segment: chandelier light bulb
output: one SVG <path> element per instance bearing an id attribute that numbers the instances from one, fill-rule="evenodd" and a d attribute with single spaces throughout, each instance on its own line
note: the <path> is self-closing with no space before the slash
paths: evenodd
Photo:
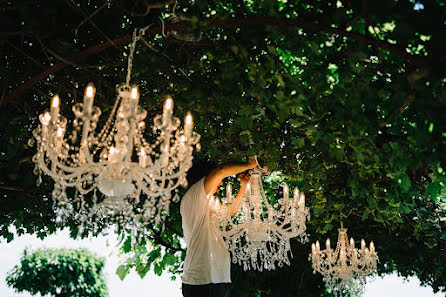
<path id="1" fill-rule="evenodd" d="M 86 88 L 85 91 L 83 102 L 83 105 L 85 110 L 85 114 L 90 114 L 92 109 L 94 96 L 95 94 L 95 90 L 96 90 L 93 84 L 91 83 L 89 83 Z"/>
<path id="2" fill-rule="evenodd" d="M 193 122 L 193 118 L 190 112 L 188 112 L 185 118 L 185 121 L 184 134 L 187 140 L 188 139 L 190 138 L 192 134 Z"/>
<path id="3" fill-rule="evenodd" d="M 139 98 L 139 93 L 138 88 L 137 86 L 133 86 L 131 90 L 131 99 L 138 100 Z"/>
<path id="4" fill-rule="evenodd" d="M 58 96 L 57 94 L 53 96 L 52 99 L 51 104 L 51 108 L 59 108 L 60 104 L 60 99 L 59 94 Z"/>
<path id="5" fill-rule="evenodd" d="M 330 238 L 327 238 L 326 243 L 326 249 L 328 250 L 332 249 L 331 248 Z"/>
<path id="6" fill-rule="evenodd" d="M 49 112 L 45 112 L 45 113 L 41 115 L 40 119 L 42 124 L 45 128 L 49 125 L 51 118 L 51 114 Z"/>
<path id="7" fill-rule="evenodd" d="M 228 201 L 228 202 L 232 201 L 232 186 L 229 182 L 226 187 L 226 197 Z"/>
<path id="8" fill-rule="evenodd" d="M 298 188 L 296 187 L 293 192 L 293 197 L 294 201 L 298 200 L 299 198 L 300 193 Z"/>
<path id="9" fill-rule="evenodd" d="M 164 106 L 163 109 L 163 125 L 166 126 L 170 125 L 173 109 L 174 104 L 173 100 L 169 95 L 165 100 Z"/>
<path id="10" fill-rule="evenodd" d="M 289 195 L 289 188 L 287 184 L 284 184 L 283 187 L 283 197 L 284 201 L 283 199 L 284 202 L 282 203 L 286 204 L 288 203 Z"/>
<path id="11" fill-rule="evenodd" d="M 63 128 L 60 127 L 58 128 L 56 133 L 57 137 L 62 137 L 63 133 Z"/>
<path id="12" fill-rule="evenodd" d="M 305 204 L 305 194 L 303 193 L 301 193 L 300 196 L 298 203 L 299 206 L 304 206 Z"/>
<path id="13" fill-rule="evenodd" d="M 351 248 L 354 248 L 355 246 L 354 239 L 352 238 L 350 238 L 350 244 Z"/>
<path id="14" fill-rule="evenodd" d="M 85 97 L 92 98 L 94 97 L 95 93 L 95 88 L 93 84 L 94 83 L 89 83 L 86 88 L 85 93 Z"/>
<path id="15" fill-rule="evenodd" d="M 51 119 L 52 121 L 56 121 L 59 116 L 60 104 L 60 98 L 57 94 L 52 98 L 50 111 L 51 113 Z"/>
<path id="16" fill-rule="evenodd" d="M 146 167 L 147 157 L 147 156 L 145 152 L 144 148 L 142 148 L 140 152 L 139 159 L 139 163 L 140 167 L 144 168 Z"/>

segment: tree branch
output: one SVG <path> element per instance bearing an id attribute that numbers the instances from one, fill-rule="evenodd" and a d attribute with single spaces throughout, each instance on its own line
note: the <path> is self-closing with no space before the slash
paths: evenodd
<path id="1" fill-rule="evenodd" d="M 146 5 L 146 10 L 145 12 L 141 14 L 133 13 L 133 15 L 138 16 L 147 16 L 150 12 L 151 9 L 156 8 L 163 8 L 166 6 L 168 6 L 176 2 L 176 0 L 167 0 L 159 2 L 148 4 L 149 3 L 144 4 Z"/>
<path id="2" fill-rule="evenodd" d="M 397 107 L 394 111 L 389 114 L 388 117 L 383 120 L 379 123 L 379 127 L 383 127 L 387 125 L 394 117 L 404 112 L 405 109 L 412 103 L 415 98 L 415 85 L 417 81 L 425 77 L 429 74 L 429 69 L 425 68 L 420 71 L 414 71 L 408 74 L 407 80 L 408 80 L 409 89 L 409 93 L 407 97 L 403 102 L 401 106 Z"/>
<path id="3" fill-rule="evenodd" d="M 94 12 L 89 15 L 80 23 L 73 29 L 74 34 L 77 36 L 79 34 L 77 34 L 80 27 L 88 21 L 101 10 L 108 4 L 113 0 L 107 0 L 104 4 L 97 8 Z"/>
<path id="4" fill-rule="evenodd" d="M 374 39 L 358 33 L 313 23 L 306 22 L 300 19 L 284 19 L 264 17 L 252 17 L 248 18 L 232 18 L 211 20 L 207 22 L 202 23 L 209 26 L 237 26 L 242 25 L 259 26 L 263 27 L 267 25 L 272 26 L 280 26 L 299 27 L 312 32 L 324 32 L 344 36 L 369 44 L 378 48 L 384 49 L 395 55 L 405 59 L 410 62 L 419 66 L 423 66 L 429 69 L 430 60 L 424 57 L 414 55 L 406 52 L 406 49 L 399 48 L 398 46 L 382 40 Z M 20 97 L 27 91 L 38 83 L 46 78 L 49 74 L 53 74 L 64 69 L 70 65 L 64 62 L 61 62 L 32 77 L 22 85 L 11 92 L 5 97 L 0 107 Z M 98 44 L 87 49 L 79 53 L 77 59 L 82 60 L 92 55 L 97 54 L 115 45 L 119 45 L 131 41 L 131 35 L 129 34 L 110 41 Z M 174 31 L 192 27 L 194 25 L 189 22 L 180 22 L 173 24 L 165 25 L 165 31 Z M 146 35 L 151 34 L 161 33 L 162 28 L 159 26 L 150 28 L 146 31 Z"/>
<path id="5" fill-rule="evenodd" d="M 154 236 L 151 239 L 155 242 L 153 243 L 161 245 L 163 246 L 169 249 L 170 249 L 175 252 L 185 252 L 185 250 L 184 249 L 175 247 L 168 243 L 162 239 L 161 234 L 160 232 L 154 232 Z"/>

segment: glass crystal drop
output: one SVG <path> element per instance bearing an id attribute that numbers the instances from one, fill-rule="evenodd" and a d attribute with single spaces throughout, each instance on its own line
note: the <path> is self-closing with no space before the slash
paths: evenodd
<path id="1" fill-rule="evenodd" d="M 39 187 L 41 185 L 42 181 L 41 175 L 38 175 L 36 182 L 36 185 Z"/>

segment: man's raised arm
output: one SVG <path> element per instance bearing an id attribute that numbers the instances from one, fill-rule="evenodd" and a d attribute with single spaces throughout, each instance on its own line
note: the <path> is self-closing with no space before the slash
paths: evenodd
<path id="1" fill-rule="evenodd" d="M 206 195 L 213 194 L 215 193 L 222 182 L 223 179 L 230 176 L 235 175 L 242 172 L 254 168 L 257 164 L 257 160 L 253 157 L 248 157 L 247 162 L 240 164 L 230 164 L 224 165 L 213 170 L 211 172 L 204 180 L 204 187 Z"/>

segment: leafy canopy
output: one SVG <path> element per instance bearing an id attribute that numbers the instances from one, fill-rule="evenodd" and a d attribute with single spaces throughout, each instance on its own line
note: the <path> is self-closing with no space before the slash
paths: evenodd
<path id="1" fill-rule="evenodd" d="M 380 257 L 379 274 L 397 271 L 404 276 L 415 275 L 436 290 L 446 290 L 446 231 L 445 214 L 446 122 L 444 112 L 446 106 L 445 3 L 440 0 L 423 1 L 422 5 L 403 0 L 349 1 L 328 0 L 310 1 L 261 0 L 225 1 L 177 1 L 175 13 L 187 15 L 191 20 L 176 23 L 166 20 L 173 12 L 173 1 L 67 1 L 45 0 L 35 4 L 31 1 L 11 1 L 5 4 L 5 16 L 1 21 L 6 33 L 1 35 L 3 60 L 0 67 L 2 93 L 0 125 L 2 210 L 0 233 L 4 238 L 13 239 L 7 227 L 14 223 L 20 232 L 38 232 L 42 237 L 56 229 L 50 198 L 52 182 L 46 179 L 40 188 L 36 188 L 29 158 L 34 151 L 25 144 L 38 114 L 48 107 L 50 95 L 58 92 L 63 100 L 62 113 L 69 115 L 72 103 L 82 100 L 83 87 L 92 80 L 98 89 L 95 103 L 107 112 L 113 104 L 114 85 L 125 80 L 126 56 L 133 29 L 152 24 L 143 41 L 138 44 L 132 81 L 140 86 L 142 92 L 140 102 L 153 115 L 161 112 L 163 95 L 174 94 L 176 115 L 183 116 L 189 109 L 194 113 L 196 131 L 202 135 L 202 152 L 196 155 L 195 165 L 210 159 L 218 163 L 241 160 L 243 156 L 256 154 L 271 169 L 280 171 L 290 180 L 303 186 L 313 216 L 307 228 L 312 241 L 330 236 L 333 240 L 342 217 L 351 237 L 374 240 Z M 320 276 L 311 274 L 307 257 L 311 247 L 293 241 L 293 266 L 271 273 L 242 273 L 234 266 L 233 282 L 237 289 L 234 296 L 321 296 L 325 293 Z M 134 266 L 142 276 L 152 267 L 158 275 L 168 268 L 180 273 L 184 250 L 181 241 L 181 220 L 177 205 L 173 207 L 165 227 L 153 226 L 147 246 L 142 247 L 124 239 L 123 251 L 131 253 L 128 261 L 118 272 L 123 276 Z M 165 33 L 173 30 L 192 41 L 163 36 L 159 16 L 165 19 Z M 77 226 L 72 222 L 67 224 L 77 234 Z"/>

